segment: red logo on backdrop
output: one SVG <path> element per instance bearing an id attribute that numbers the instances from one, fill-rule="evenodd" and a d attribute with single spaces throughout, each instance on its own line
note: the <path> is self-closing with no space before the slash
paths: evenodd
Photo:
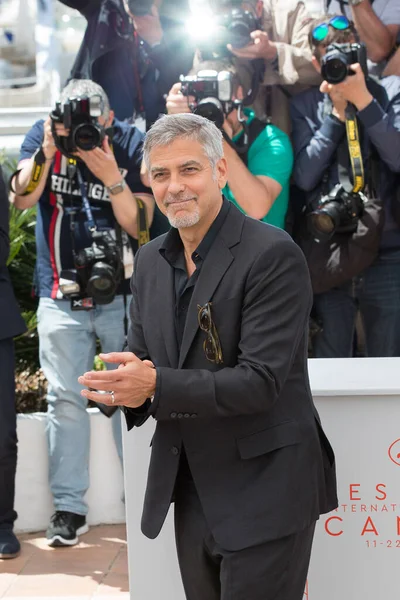
<path id="1" fill-rule="evenodd" d="M 309 599 L 308 586 L 308 582 L 307 580 L 306 585 L 304 593 L 303 600 L 307 600 Z"/>
<path id="2" fill-rule="evenodd" d="M 389 448 L 388 453 L 390 458 L 396 465 L 400 466 L 400 439 L 399 439 L 394 442 L 393 442 Z"/>

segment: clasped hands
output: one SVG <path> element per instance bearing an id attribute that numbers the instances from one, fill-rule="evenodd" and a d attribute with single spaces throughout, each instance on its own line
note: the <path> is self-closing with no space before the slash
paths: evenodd
<path id="1" fill-rule="evenodd" d="M 105 354 L 99 354 L 100 358 L 106 363 L 119 364 L 116 369 L 104 371 L 88 371 L 78 378 L 78 382 L 87 388 L 81 391 L 81 395 L 86 399 L 112 406 L 116 405 L 137 408 L 144 404 L 145 400 L 154 395 L 156 386 L 156 371 L 152 362 L 148 360 L 141 360 L 133 352 L 116 352 Z"/>

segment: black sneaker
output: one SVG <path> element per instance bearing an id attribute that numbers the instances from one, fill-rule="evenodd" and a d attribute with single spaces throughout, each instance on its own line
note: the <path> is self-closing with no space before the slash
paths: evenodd
<path id="1" fill-rule="evenodd" d="M 52 547 L 71 546 L 78 544 L 78 536 L 88 532 L 89 528 L 86 522 L 86 516 L 64 511 L 56 511 L 51 518 L 50 524 L 47 530 L 46 535 L 48 545 Z"/>
<path id="2" fill-rule="evenodd" d="M 16 558 L 20 553 L 20 544 L 17 538 L 11 529 L 0 529 L 0 559 L 7 559 Z"/>

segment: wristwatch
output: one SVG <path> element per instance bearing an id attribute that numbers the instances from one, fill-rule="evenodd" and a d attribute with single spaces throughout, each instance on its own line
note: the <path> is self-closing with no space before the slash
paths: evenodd
<path id="1" fill-rule="evenodd" d="M 120 193 L 125 189 L 127 184 L 126 183 L 125 179 L 122 179 L 121 181 L 117 183 L 110 186 L 106 186 L 108 191 L 111 195 L 116 195 Z"/>
<path id="2" fill-rule="evenodd" d="M 365 1 L 363 0 L 349 0 L 349 4 L 352 6 L 356 6 L 362 3 L 363 2 Z"/>

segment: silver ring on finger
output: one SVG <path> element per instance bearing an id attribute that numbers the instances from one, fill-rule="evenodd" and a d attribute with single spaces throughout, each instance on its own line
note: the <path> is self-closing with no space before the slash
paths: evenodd
<path id="1" fill-rule="evenodd" d="M 111 395 L 111 399 L 113 405 L 115 402 L 115 395 L 114 391 L 111 391 L 110 393 Z"/>

